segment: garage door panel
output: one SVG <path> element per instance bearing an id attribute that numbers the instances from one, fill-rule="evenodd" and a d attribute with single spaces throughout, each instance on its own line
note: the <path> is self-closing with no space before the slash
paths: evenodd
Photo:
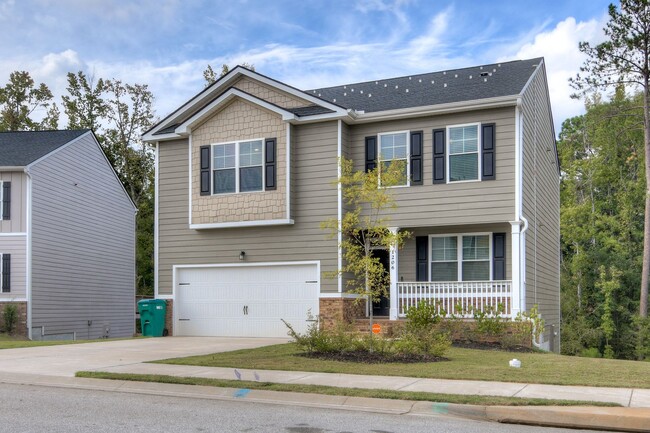
<path id="1" fill-rule="evenodd" d="M 304 332 L 309 324 L 306 320 L 308 311 L 318 315 L 318 268 L 316 264 L 306 264 L 290 265 L 280 265 L 182 268 L 177 273 L 176 315 L 176 335 L 262 337 L 287 337 L 287 329 L 281 319 L 287 320 L 298 332 Z"/>

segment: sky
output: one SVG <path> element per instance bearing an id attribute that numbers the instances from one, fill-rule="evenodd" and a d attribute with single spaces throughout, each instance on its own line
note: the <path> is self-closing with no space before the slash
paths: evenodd
<path id="1" fill-rule="evenodd" d="M 125 82 L 147 84 L 154 95 L 156 115 L 162 118 L 204 88 L 202 72 L 209 63 L 219 72 L 222 64 L 234 65 L 246 62 L 253 65 L 258 72 L 299 88 L 307 89 L 542 56 L 545 58 L 556 133 L 565 119 L 585 112 L 583 102 L 571 99 L 568 79 L 576 75 L 584 59 L 578 48 L 579 41 L 602 42 L 609 1 L 593 0 L 518 0 L 473 0 L 301 0 L 0 0 L 0 87 L 6 83 L 12 70 L 28 70 L 37 83 L 46 82 L 60 103 L 60 95 L 65 93 L 67 72 L 83 71 L 96 77 L 120 79 Z"/>

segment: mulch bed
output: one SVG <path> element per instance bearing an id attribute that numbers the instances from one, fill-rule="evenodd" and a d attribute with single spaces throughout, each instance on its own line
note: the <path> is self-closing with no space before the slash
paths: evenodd
<path id="1" fill-rule="evenodd" d="M 300 355 L 305 357 L 336 361 L 353 362 L 372 364 L 389 363 L 411 363 L 434 362 L 449 361 L 448 358 L 427 355 L 405 354 L 391 354 L 375 352 L 359 351 L 350 351 L 352 352 L 329 353 L 304 353 Z"/>
<path id="2" fill-rule="evenodd" d="M 466 341 L 454 341 L 452 344 L 453 347 L 461 348 L 482 350 L 501 351 L 513 352 L 522 353 L 532 353 L 538 351 L 534 349 L 529 347 L 523 346 L 503 347 L 500 343 L 496 342 L 488 342 Z"/>

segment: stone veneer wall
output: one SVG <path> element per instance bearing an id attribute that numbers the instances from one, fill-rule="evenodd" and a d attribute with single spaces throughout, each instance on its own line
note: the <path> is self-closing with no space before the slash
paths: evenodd
<path id="1" fill-rule="evenodd" d="M 365 316 L 365 302 L 355 302 L 355 299 L 351 298 L 320 298 L 319 303 L 319 313 L 321 326 L 326 329 L 330 329 L 336 326 L 338 322 L 352 323 L 357 319 Z"/>
<path id="2" fill-rule="evenodd" d="M 277 114 L 268 111 L 243 100 L 235 100 L 215 115 L 195 129 L 192 134 L 192 224 L 203 224 L 282 219 L 288 219 L 286 208 L 286 125 Z M 200 147 L 204 145 L 261 138 L 276 138 L 277 170 L 277 190 L 206 196 L 201 196 L 199 190 L 200 166 Z"/>
<path id="3" fill-rule="evenodd" d="M 27 302 L 0 302 L 0 326 L 2 326 L 2 332 L 5 332 L 4 327 L 4 311 L 5 305 L 10 304 L 17 306 L 17 317 L 12 334 L 18 336 L 27 338 L 28 334 L 27 323 Z"/>

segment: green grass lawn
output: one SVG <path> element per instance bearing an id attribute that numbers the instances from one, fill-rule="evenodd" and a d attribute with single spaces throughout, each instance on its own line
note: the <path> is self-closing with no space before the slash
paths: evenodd
<path id="1" fill-rule="evenodd" d="M 6 334 L 0 334 L 0 349 L 6 349 L 30 347 L 47 346 L 71 344 L 77 344 L 97 342 L 102 342 L 120 340 L 124 340 L 128 338 L 105 339 L 89 340 L 67 340 L 45 341 L 33 341 L 18 337 L 11 336 Z"/>
<path id="2" fill-rule="evenodd" d="M 571 357 L 547 353 L 517 353 L 498 351 L 451 348 L 445 356 L 451 360 L 443 362 L 406 364 L 399 363 L 371 364 L 321 360 L 299 356 L 295 344 L 282 344 L 253 349 L 157 361 L 161 363 L 187 365 L 276 370 L 289 370 L 321 372 L 451 379 L 517 382 L 546 384 L 618 387 L 650 388 L 650 363 L 642 362 Z M 509 367 L 508 361 L 513 358 L 522 360 L 522 368 L 518 369 Z"/>
<path id="3" fill-rule="evenodd" d="M 621 406 L 614 403 L 593 402 L 565 400 L 469 395 L 442 394 L 422 392 L 398 391 L 391 390 L 336 387 L 317 385 L 287 384 L 263 382 L 228 380 L 194 377 L 181 377 L 162 375 L 153 375 L 84 371 L 76 373 L 76 377 L 165 383 L 222 387 L 240 389 L 249 389 L 288 392 L 310 393 L 359 397 L 439 402 L 475 405 L 498 406 Z"/>

